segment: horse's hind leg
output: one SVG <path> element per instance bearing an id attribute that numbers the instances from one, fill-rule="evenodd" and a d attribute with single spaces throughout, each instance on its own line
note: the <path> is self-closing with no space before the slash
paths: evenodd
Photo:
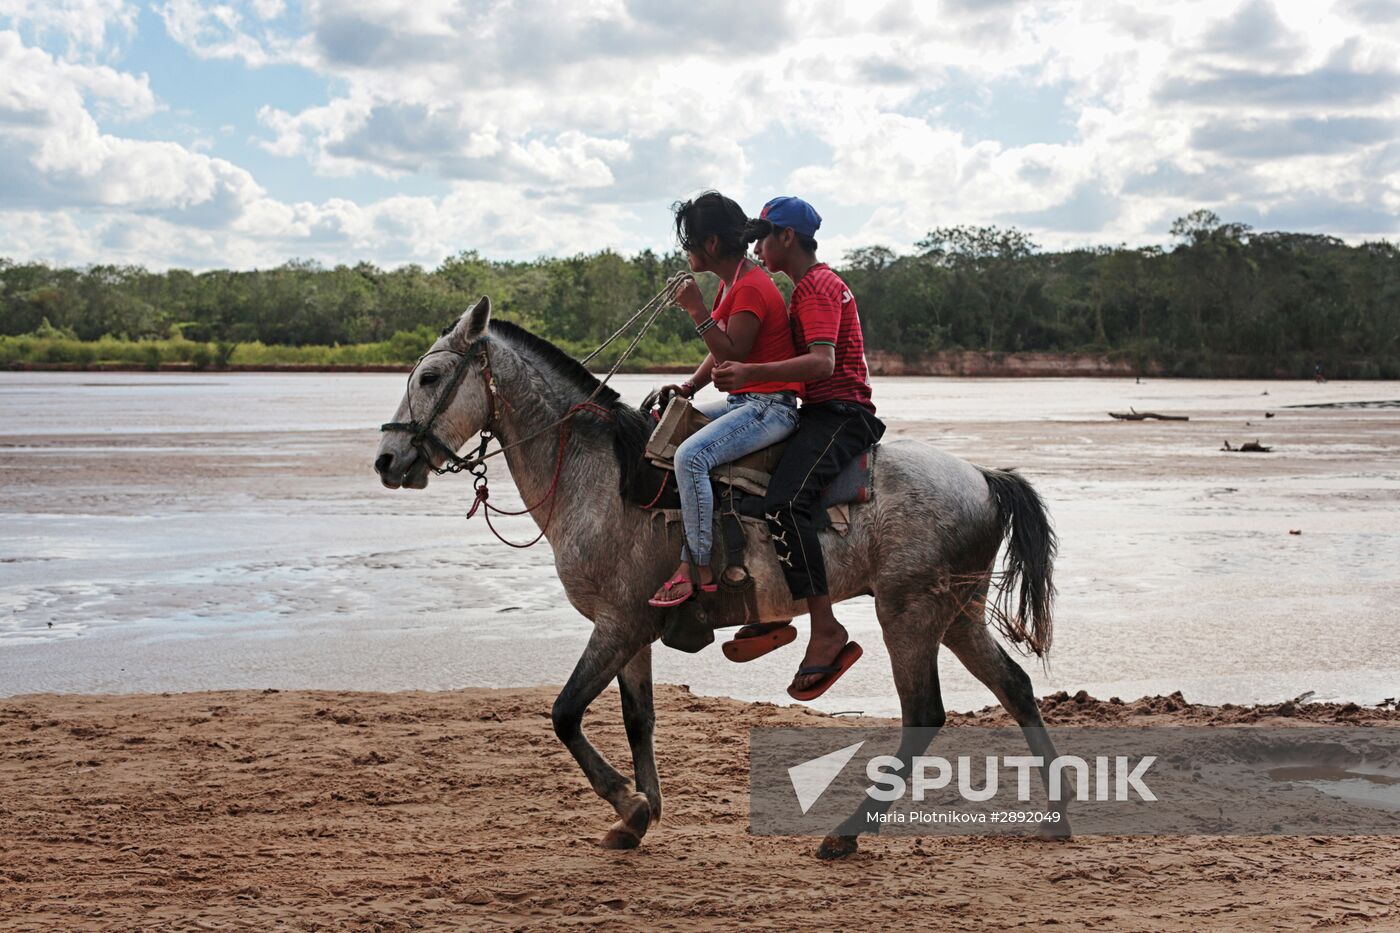
<path id="1" fill-rule="evenodd" d="M 923 755 L 946 721 L 938 673 L 937 656 L 942 629 L 947 623 L 949 608 L 936 598 L 926 597 L 916 601 L 900 601 L 876 595 L 876 609 L 892 664 L 894 679 L 901 704 L 902 722 L 900 742 L 895 755 L 900 763 L 897 775 L 906 782 L 911 776 L 915 757 Z M 823 841 L 817 852 L 818 858 L 833 859 L 850 855 L 857 850 L 857 836 L 863 832 L 879 832 L 879 819 L 890 807 L 893 801 L 878 801 L 866 794 L 860 807 Z"/>
<path id="2" fill-rule="evenodd" d="M 661 820 L 662 800 L 655 760 L 653 742 L 655 722 L 651 668 L 651 644 L 641 648 L 624 667 L 617 677 L 620 690 L 624 723 L 632 755 L 636 788 L 648 798 L 653 823 Z"/>
<path id="3" fill-rule="evenodd" d="M 584 652 L 553 707 L 552 718 L 556 734 L 574 756 L 597 794 L 612 805 L 620 818 L 602 840 L 602 845 L 611 848 L 632 848 L 639 844 L 651 821 L 650 802 L 592 746 L 581 729 L 582 718 L 589 705 L 650 639 L 643 626 L 628 627 L 624 624 L 608 624 L 598 619 Z"/>
<path id="4" fill-rule="evenodd" d="M 1041 776 L 1048 793 L 1050 766 L 1057 756 L 1054 744 L 1044 726 L 1030 679 L 1023 669 L 994 639 L 982 619 L 982 598 L 972 602 L 944 635 L 944 643 L 976 678 L 988 687 L 1021 728 L 1033 755 L 1042 758 Z M 1058 838 L 1070 836 L 1070 828 L 1064 800 L 1049 802 L 1051 811 L 1058 814 L 1057 821 L 1041 823 L 1041 835 Z"/>

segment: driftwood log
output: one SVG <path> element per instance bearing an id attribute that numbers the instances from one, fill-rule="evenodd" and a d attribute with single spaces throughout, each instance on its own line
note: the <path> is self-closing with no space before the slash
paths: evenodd
<path id="1" fill-rule="evenodd" d="M 1150 419 L 1169 421 L 1189 421 L 1189 416 L 1181 416 L 1165 415 L 1153 412 L 1138 413 L 1131 407 L 1129 413 L 1113 412 L 1107 412 L 1111 417 L 1117 420 L 1138 421 Z"/>
<path id="2" fill-rule="evenodd" d="M 1273 448 L 1270 446 L 1261 445 L 1257 440 L 1245 443 L 1237 448 L 1232 446 L 1227 438 L 1221 450 L 1232 452 L 1271 452 Z"/>

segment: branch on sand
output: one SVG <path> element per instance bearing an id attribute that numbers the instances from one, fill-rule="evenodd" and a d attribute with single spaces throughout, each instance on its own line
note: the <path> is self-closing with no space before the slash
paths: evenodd
<path id="1" fill-rule="evenodd" d="M 1245 443 L 1237 448 L 1232 446 L 1227 438 L 1221 450 L 1232 452 L 1257 452 L 1264 453 L 1271 452 L 1273 447 L 1261 445 L 1257 440 Z"/>
<path id="2" fill-rule="evenodd" d="M 1165 415 L 1153 412 L 1138 413 L 1131 407 L 1129 413 L 1113 412 L 1107 412 L 1111 417 L 1117 420 L 1138 421 L 1150 419 L 1169 421 L 1189 421 L 1189 416 L 1181 416 Z"/>

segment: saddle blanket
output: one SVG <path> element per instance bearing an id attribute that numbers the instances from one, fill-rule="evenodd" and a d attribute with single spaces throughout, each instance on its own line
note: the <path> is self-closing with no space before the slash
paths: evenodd
<path id="1" fill-rule="evenodd" d="M 743 519 L 762 522 L 761 503 L 769 482 L 786 446 L 784 441 L 718 467 L 711 472 L 712 481 L 717 485 L 724 484 L 748 495 L 739 496 L 737 510 Z M 869 502 L 873 495 L 873 476 L 877 444 L 856 457 L 823 492 L 821 503 L 827 511 L 832 527 L 843 535 L 849 526 L 849 504 Z M 668 404 L 646 447 L 646 459 L 661 469 L 674 471 L 674 457 L 678 445 L 710 420 L 693 407 L 687 399 L 676 396 Z M 679 520 L 679 509 L 658 509 L 667 516 L 667 522 Z"/>

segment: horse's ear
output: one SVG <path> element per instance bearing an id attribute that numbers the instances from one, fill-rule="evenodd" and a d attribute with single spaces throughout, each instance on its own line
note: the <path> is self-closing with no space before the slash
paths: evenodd
<path id="1" fill-rule="evenodd" d="M 468 346 L 485 332 L 490 321 L 491 305 L 489 297 L 483 296 L 475 305 L 463 313 L 451 330 L 449 340 L 452 346 L 460 352 L 464 352 Z"/>

